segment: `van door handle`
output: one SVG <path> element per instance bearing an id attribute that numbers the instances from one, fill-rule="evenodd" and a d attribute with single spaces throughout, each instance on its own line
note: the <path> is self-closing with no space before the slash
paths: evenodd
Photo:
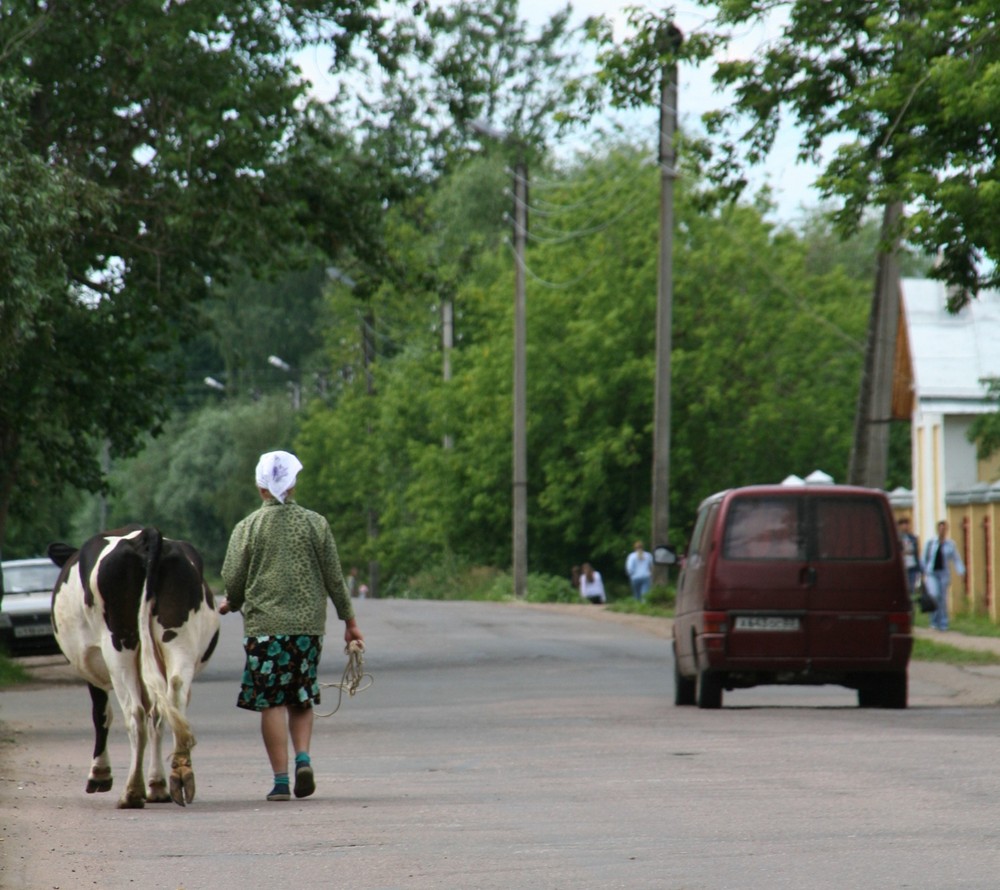
<path id="1" fill-rule="evenodd" d="M 811 588 L 815 586 L 817 577 L 815 567 L 811 566 L 806 566 L 801 569 L 799 580 L 800 586 Z"/>

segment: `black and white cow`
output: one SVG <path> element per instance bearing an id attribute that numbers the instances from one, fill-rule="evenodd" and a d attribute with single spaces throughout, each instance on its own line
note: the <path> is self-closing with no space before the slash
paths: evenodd
<path id="1" fill-rule="evenodd" d="M 79 550 L 65 544 L 51 544 L 47 554 L 62 570 L 53 593 L 52 620 L 60 649 L 89 685 L 95 734 L 94 754 L 86 788 L 87 793 L 110 791 L 113 777 L 106 744 L 113 714 L 108 692 L 113 688 L 123 714 L 131 746 L 131 762 L 127 785 L 118 804 L 119 808 L 141 808 L 147 802 L 173 801 L 182 806 L 194 799 L 195 786 L 190 753 L 195 741 L 186 714 L 193 679 L 210 658 L 218 639 L 219 619 L 211 591 L 204 580 L 202 558 L 190 543 L 164 538 L 155 527 L 130 526 L 91 537 Z M 171 725 L 174 741 L 168 793 L 161 743 L 163 718 Z M 151 740 L 147 794 L 143 773 L 144 751 Z"/>

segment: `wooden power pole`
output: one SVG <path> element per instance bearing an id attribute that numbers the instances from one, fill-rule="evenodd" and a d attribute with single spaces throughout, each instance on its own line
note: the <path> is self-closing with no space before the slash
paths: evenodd
<path id="1" fill-rule="evenodd" d="M 902 203 L 894 202 L 885 207 L 881 230 L 876 279 L 869 321 L 864 365 L 855 418 L 854 436 L 848 471 L 848 484 L 884 489 L 887 477 L 895 351 L 900 311 L 900 291 L 898 258 L 899 224 L 902 217 Z"/>
<path id="2" fill-rule="evenodd" d="M 652 537 L 650 548 L 669 543 L 669 516 L 671 407 L 672 294 L 673 198 L 673 186 L 676 175 L 675 137 L 677 114 L 677 63 L 671 60 L 663 69 L 661 80 L 659 139 L 659 164 L 661 185 L 659 234 L 658 292 L 656 322 L 656 356 L 652 490 Z M 675 54 L 683 39 L 681 32 L 672 22 L 663 27 L 663 50 Z M 654 584 L 667 584 L 668 567 L 655 565 L 653 576 Z"/>

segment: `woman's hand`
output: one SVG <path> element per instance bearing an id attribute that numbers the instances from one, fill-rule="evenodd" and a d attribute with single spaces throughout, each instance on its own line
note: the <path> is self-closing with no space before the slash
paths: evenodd
<path id="1" fill-rule="evenodd" d="M 344 635 L 345 643 L 349 646 L 352 641 L 357 641 L 364 645 L 364 638 L 354 619 L 349 619 L 345 624 L 345 633 Z"/>

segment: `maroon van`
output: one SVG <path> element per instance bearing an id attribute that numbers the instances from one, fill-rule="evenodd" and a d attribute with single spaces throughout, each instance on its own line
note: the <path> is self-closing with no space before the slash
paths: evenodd
<path id="1" fill-rule="evenodd" d="M 912 608 L 892 514 L 885 494 L 871 489 L 840 485 L 768 486 L 741 487 L 714 495 L 701 503 L 679 581 L 673 635 L 675 662 L 675 705 L 721 708 L 723 691 L 767 684 L 838 684 L 857 690 L 860 707 L 906 708 L 907 702 L 907 669 L 912 647 Z"/>

